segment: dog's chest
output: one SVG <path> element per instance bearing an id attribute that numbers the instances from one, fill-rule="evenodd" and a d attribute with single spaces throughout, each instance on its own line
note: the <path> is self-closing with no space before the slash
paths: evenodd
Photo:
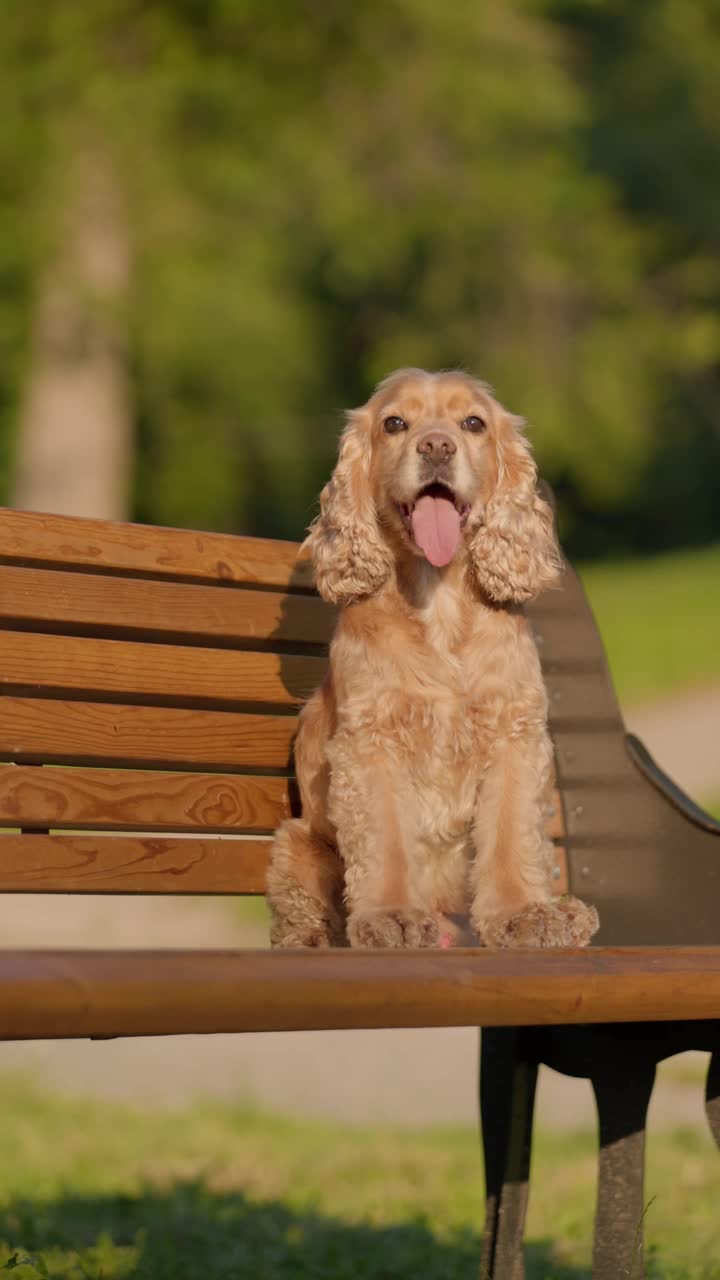
<path id="1" fill-rule="evenodd" d="M 444 599 L 439 593 L 424 613 L 416 670 L 421 676 L 415 688 L 429 731 L 414 743 L 414 748 L 423 758 L 423 772 L 442 777 L 443 764 L 451 769 L 458 782 L 465 770 L 476 782 L 484 771 L 494 741 L 502 731 L 510 709 L 523 695 L 524 646 L 522 629 L 502 615 L 491 614 L 480 606 L 476 609 L 458 607 L 457 596 L 449 591 Z"/>
<path id="2" fill-rule="evenodd" d="M 498 644 L 483 610 L 467 607 L 452 587 L 440 585 L 429 597 L 427 603 L 419 612 L 420 632 L 420 658 L 429 679 L 442 687 L 448 698 L 457 701 L 459 709 L 465 710 L 483 700 L 484 688 L 488 685 L 487 674 L 498 666 L 498 657 L 501 667 L 507 665 L 510 658 L 508 646 Z"/>
<path id="3" fill-rule="evenodd" d="M 443 583 L 438 583 L 433 590 L 428 591 L 423 604 L 418 613 L 422 646 L 428 662 L 436 668 L 447 664 L 448 670 L 460 678 L 464 667 L 464 652 L 467 648 L 471 629 L 467 611 L 462 605 L 457 593 L 452 587 Z"/>

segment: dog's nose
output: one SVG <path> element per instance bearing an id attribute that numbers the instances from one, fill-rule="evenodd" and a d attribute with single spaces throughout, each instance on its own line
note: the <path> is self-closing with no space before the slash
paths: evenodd
<path id="1" fill-rule="evenodd" d="M 417 444 L 417 452 L 421 455 L 433 462 L 445 462 L 455 454 L 457 450 L 456 442 L 448 435 L 437 431 L 432 431 L 423 436 Z"/>

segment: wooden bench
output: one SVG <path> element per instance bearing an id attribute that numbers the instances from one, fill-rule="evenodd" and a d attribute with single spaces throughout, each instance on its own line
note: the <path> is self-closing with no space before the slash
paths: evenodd
<path id="1" fill-rule="evenodd" d="M 0 1036 L 7 1039 L 390 1026 L 483 1025 L 482 1102 L 488 1190 L 484 1270 L 496 1280 L 519 1280 L 534 1086 L 538 1062 L 592 1078 L 600 1108 L 601 1162 L 594 1274 L 600 1280 L 640 1273 L 636 1247 L 642 1212 L 642 1136 L 655 1059 L 690 1045 L 717 1049 L 720 1011 L 720 830 L 661 775 L 636 741 L 626 738 L 595 625 L 576 576 L 569 569 L 563 590 L 547 594 L 531 610 L 550 695 L 558 788 L 547 819 L 556 847 L 556 886 L 597 903 L 602 923 L 597 947 L 585 952 L 360 952 L 0 950 Z M 271 831 L 295 806 L 290 751 L 297 707 L 322 676 L 333 613 L 313 594 L 310 571 L 293 544 L 2 510 L 0 527 L 0 890 L 10 893 L 262 894 Z M 720 1055 L 710 1070 L 709 1115 L 720 1139 Z"/>

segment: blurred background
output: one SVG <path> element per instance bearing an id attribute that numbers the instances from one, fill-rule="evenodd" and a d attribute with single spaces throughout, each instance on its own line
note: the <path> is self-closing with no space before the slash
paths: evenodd
<path id="1" fill-rule="evenodd" d="M 0 49 L 0 495 L 2 501 L 189 526 L 293 537 L 301 534 L 332 459 L 340 409 L 363 401 L 376 380 L 400 364 L 463 365 L 490 381 L 513 410 L 528 416 L 543 472 L 558 490 L 563 536 L 570 553 L 585 558 L 698 544 L 720 537 L 720 164 L 720 17 L 716 0 L 456 0 L 372 0 L 346 7 L 309 0 L 60 0 L 49 7 L 5 0 Z"/>
<path id="2" fill-rule="evenodd" d="M 492 383 L 507 406 L 528 418 L 542 473 L 556 488 L 561 536 L 582 574 L 598 615 L 628 723 L 692 795 L 720 813 L 720 5 L 718 0 L 373 0 L 340 6 L 320 0 L 70 0 L 43 5 L 4 0 L 0 25 L 0 503 L 36 509 L 298 539 L 332 465 L 342 409 L 363 401 L 377 380 L 398 365 L 463 366 Z M 474 1121 L 474 1032 L 211 1038 L 183 1048 L 151 1041 L 96 1045 L 1 1046 L 0 1066 L 29 1069 L 69 1092 L 183 1104 L 203 1093 L 248 1097 L 297 1114 L 420 1125 Z M 2 942 L 204 944 L 266 941 L 261 919 L 230 904 L 65 902 L 37 899 L 4 904 Z M 666 1125 L 701 1124 L 701 1073 L 695 1060 L 666 1068 L 655 1113 Z M 593 1124 L 590 1093 L 546 1074 L 542 1087 L 544 1124 L 563 1128 Z"/>

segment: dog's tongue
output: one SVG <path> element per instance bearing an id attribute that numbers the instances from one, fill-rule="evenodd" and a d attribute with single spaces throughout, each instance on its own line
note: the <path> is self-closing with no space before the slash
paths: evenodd
<path id="1" fill-rule="evenodd" d="M 427 494 L 420 497 L 416 503 L 412 515 L 412 525 L 414 538 L 430 563 L 437 567 L 443 567 L 453 559 L 460 541 L 460 515 L 450 499 L 443 497 L 435 497 Z"/>

